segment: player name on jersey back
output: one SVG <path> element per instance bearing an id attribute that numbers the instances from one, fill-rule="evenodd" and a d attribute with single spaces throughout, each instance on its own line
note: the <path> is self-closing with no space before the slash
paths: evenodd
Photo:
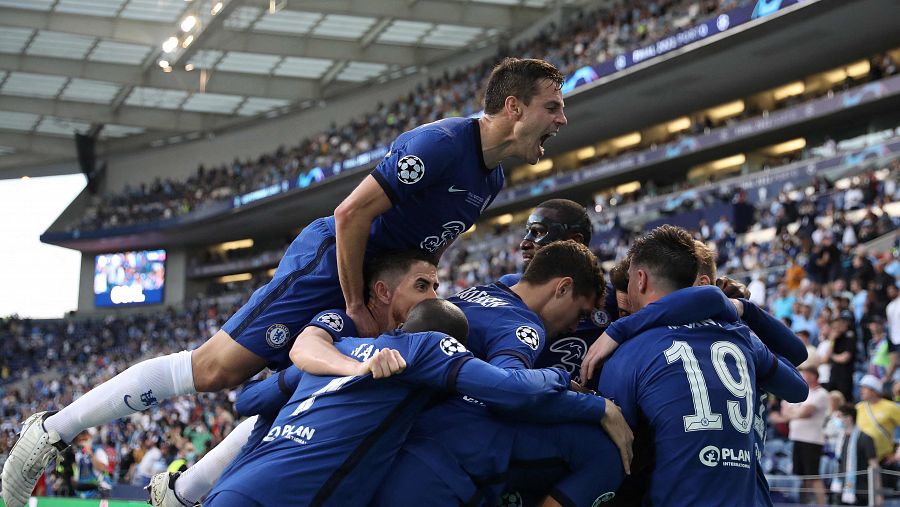
<path id="1" fill-rule="evenodd" d="M 509 301 L 505 299 L 493 296 L 478 287 L 471 287 L 462 291 L 455 295 L 456 298 L 490 308 L 510 305 Z"/>

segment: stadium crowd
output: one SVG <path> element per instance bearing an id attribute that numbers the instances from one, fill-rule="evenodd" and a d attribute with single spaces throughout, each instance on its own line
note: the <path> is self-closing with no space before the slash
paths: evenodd
<path id="1" fill-rule="evenodd" d="M 326 167 L 388 143 L 400 133 L 420 124 L 451 116 L 469 116 L 481 111 L 482 96 L 470 92 L 474 89 L 481 90 L 494 62 L 508 54 L 546 59 L 567 74 L 584 65 L 605 61 L 630 49 L 659 39 L 708 17 L 751 2 L 747 0 L 643 0 L 635 2 L 609 4 L 594 10 L 580 11 L 567 20 L 564 31 L 550 25 L 535 38 L 512 47 L 501 47 L 497 58 L 491 58 L 472 68 L 430 79 L 405 96 L 389 104 L 381 103 L 375 110 L 345 125 L 332 125 L 327 131 L 302 140 L 294 147 L 281 147 L 273 153 L 214 167 L 199 166 L 195 173 L 185 180 L 161 179 L 94 196 L 77 223 L 71 224 L 67 230 L 94 230 L 165 220 L 200 209 L 205 204 L 239 195 L 280 182 L 293 180 L 313 167 Z M 696 118 L 693 129 L 702 131 L 715 125 L 707 118 Z M 896 72 L 896 66 L 888 57 L 887 68 Z"/>
<path id="2" fill-rule="evenodd" d="M 179 311 L 168 307 L 163 313 L 91 320 L 69 318 L 61 320 L 35 321 L 13 317 L 0 321 L 0 340 L 5 344 L 0 362 L 0 464 L 5 460 L 21 421 L 35 410 L 55 410 L 67 405 L 90 389 L 96 382 L 105 380 L 124 370 L 137 359 L 175 350 L 194 348 L 221 325 L 234 309 L 207 304 L 198 299 Z M 189 466 L 225 437 L 236 424 L 233 409 L 234 391 L 161 401 L 158 410 L 143 413 L 92 429 L 75 440 L 80 444 L 69 448 L 58 465 L 39 485 L 44 494 L 60 496 L 98 495 L 98 488 L 109 489 L 116 481 L 144 486 L 151 476 L 172 464 Z M 78 465 L 85 452 L 99 456 L 103 466 L 95 462 L 94 470 L 103 470 L 101 475 L 80 474 Z"/>

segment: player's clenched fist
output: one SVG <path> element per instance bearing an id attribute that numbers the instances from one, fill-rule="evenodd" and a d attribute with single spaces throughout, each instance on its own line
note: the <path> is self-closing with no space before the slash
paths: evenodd
<path id="1" fill-rule="evenodd" d="M 359 375 L 363 375 L 371 373 L 373 378 L 377 379 L 386 378 L 403 372 L 407 365 L 400 352 L 394 349 L 385 348 L 377 351 L 373 356 L 361 364 Z"/>

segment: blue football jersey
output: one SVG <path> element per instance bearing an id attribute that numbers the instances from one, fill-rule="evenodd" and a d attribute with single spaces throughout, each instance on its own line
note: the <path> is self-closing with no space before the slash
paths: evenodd
<path id="1" fill-rule="evenodd" d="M 416 420 L 404 450 L 418 457 L 462 495 L 471 487 L 471 477 L 481 481 L 509 468 L 515 435 L 504 419 L 494 416 L 481 400 L 467 396 L 455 396 L 426 410 Z M 499 367 L 511 369 L 532 368 L 542 349 L 545 339 L 545 331 L 542 320 L 508 286 L 498 283 L 468 288 L 450 298 L 465 314 L 469 322 L 468 346 L 475 356 Z M 571 392 L 546 402 L 539 411 L 517 414 L 517 419 L 535 422 L 600 422 L 606 402 L 601 398 Z"/>
<path id="2" fill-rule="evenodd" d="M 596 340 L 618 316 L 618 310 L 614 288 L 608 282 L 606 290 L 606 296 L 603 308 L 595 309 L 589 317 L 581 320 L 576 328 L 575 332 L 548 338 L 548 343 L 544 348 L 535 363 L 535 367 L 560 367 L 572 374 L 573 380 L 580 381 L 580 368 L 586 353 Z M 521 278 L 522 274 L 508 274 L 500 277 L 499 282 L 507 286 L 515 285 Z"/>
<path id="3" fill-rule="evenodd" d="M 766 436 L 766 407 L 764 390 L 770 390 L 780 396 L 801 401 L 806 398 L 807 386 L 794 367 L 782 358 L 770 353 L 756 333 L 766 338 L 764 342 L 778 344 L 777 349 L 791 351 L 794 341 L 798 341 L 791 331 L 773 317 L 763 316 L 755 305 L 746 300 L 744 307 L 746 316 L 750 317 L 750 327 L 749 340 L 755 354 L 761 357 L 771 357 L 772 363 L 762 371 L 757 371 L 754 381 L 760 389 L 754 407 L 753 434 L 754 438 L 754 453 L 757 457 L 762 455 Z M 642 310 L 611 325 L 608 332 L 620 342 L 634 337 L 646 329 L 666 324 L 679 325 L 710 318 L 734 321 L 739 317 L 733 306 L 718 288 L 711 286 L 687 288 L 677 291 L 647 306 Z M 756 499 L 757 505 L 770 505 L 768 483 L 758 462 L 756 468 L 758 495 Z"/>
<path id="4" fill-rule="evenodd" d="M 684 288 L 611 325 L 612 334 L 630 337 L 607 362 L 600 377 L 601 391 L 619 403 L 626 418 L 633 427 L 642 419 L 652 428 L 656 460 L 652 476 L 651 499 L 654 505 L 752 505 L 758 501 L 756 469 L 759 455 L 758 414 L 759 382 L 783 380 L 776 374 L 783 365 L 743 324 L 709 319 L 708 315 L 725 314 L 735 318 L 737 314 L 717 288 Z M 710 295 L 717 291 L 720 305 L 697 305 L 697 291 Z M 730 488 L 709 488 L 710 484 L 728 483 Z M 698 315 L 706 319 L 688 323 L 683 320 Z M 782 368 L 783 375 L 795 373 Z M 656 328 L 667 321 L 674 324 Z M 797 374 L 792 380 L 802 382 Z M 787 387 L 789 393 L 796 383 Z"/>
<path id="5" fill-rule="evenodd" d="M 436 390 L 457 390 L 481 397 L 497 407 L 509 409 L 533 404 L 538 406 L 548 399 L 568 396 L 569 374 L 557 369 L 506 371 L 476 360 L 456 339 L 444 334 L 431 332 L 406 334 L 394 331 L 376 339 L 346 338 L 334 344 L 342 352 L 363 362 L 383 347 L 399 350 L 408 363 L 405 372 L 388 379 L 374 381 L 370 375 L 334 378 L 305 374 L 288 402 L 280 411 L 268 433 L 254 449 L 238 457 L 210 494 L 211 499 L 218 491 L 232 491 L 252 498 L 264 505 L 365 505 L 373 494 L 409 431 L 413 418 Z"/>
<path id="6" fill-rule="evenodd" d="M 471 227 L 500 191 L 504 182 L 503 167 L 485 168 L 478 120 L 469 118 L 448 118 L 418 127 L 402 134 L 393 142 L 386 156 L 371 173 L 391 200 L 393 207 L 374 220 L 366 247 L 369 254 L 388 250 L 418 248 L 432 252 L 437 252 L 447 246 L 459 235 Z M 334 218 L 328 217 L 329 226 L 334 230 Z"/>
<path id="7" fill-rule="evenodd" d="M 304 372 L 292 365 L 264 379 L 251 382 L 245 385 L 235 401 L 235 411 L 242 416 L 257 416 L 257 420 L 246 443 L 242 447 L 235 461 L 255 448 L 269 431 L 276 416 L 294 393 Z M 307 326 L 320 327 L 330 334 L 333 340 L 337 341 L 348 336 L 358 335 L 355 324 L 343 309 L 333 309 L 321 312 L 315 316 Z M 227 473 L 233 463 L 225 469 Z"/>
<path id="8" fill-rule="evenodd" d="M 524 368 L 532 368 L 544 346 L 546 332 L 541 318 L 529 308 L 519 296 L 501 282 L 488 285 L 472 286 L 447 299 L 462 310 L 469 322 L 468 348 L 479 358 L 501 367 L 508 366 L 493 360 L 502 356 L 513 362 L 519 361 Z"/>
<path id="9" fill-rule="evenodd" d="M 411 419 L 430 398 L 431 389 L 454 388 L 456 371 L 472 355 L 454 339 L 440 333 L 386 334 L 376 339 L 346 338 L 334 344 L 344 353 L 363 361 L 382 348 L 396 348 L 407 361 L 407 369 L 393 380 L 375 381 L 370 376 L 330 377 L 303 375 L 295 392 L 280 411 L 268 433 L 254 449 L 238 458 L 211 492 L 210 496 L 221 490 L 233 491 L 249 496 L 264 505 L 364 505 L 375 489 L 367 492 L 359 486 L 385 470 L 393 454 L 390 448 L 398 448 L 409 428 L 403 421 Z"/>

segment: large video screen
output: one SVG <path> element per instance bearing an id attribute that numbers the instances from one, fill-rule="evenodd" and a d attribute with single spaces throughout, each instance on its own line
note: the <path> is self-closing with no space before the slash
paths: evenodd
<path id="1" fill-rule="evenodd" d="M 100 307 L 112 307 L 162 303 L 164 287 L 166 250 L 151 250 L 104 254 L 96 256 L 94 280 L 95 306 Z"/>

